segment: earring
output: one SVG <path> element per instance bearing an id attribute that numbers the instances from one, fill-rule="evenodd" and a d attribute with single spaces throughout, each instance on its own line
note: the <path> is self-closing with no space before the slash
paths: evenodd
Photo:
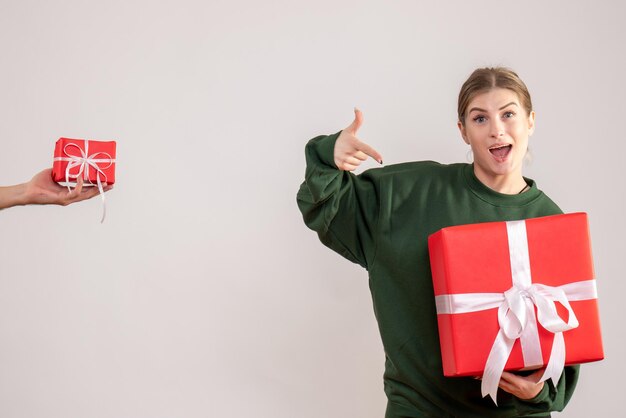
<path id="1" fill-rule="evenodd" d="M 470 163 L 474 162 L 473 161 L 473 153 L 471 148 L 467 151 L 466 156 L 466 160 Z"/>

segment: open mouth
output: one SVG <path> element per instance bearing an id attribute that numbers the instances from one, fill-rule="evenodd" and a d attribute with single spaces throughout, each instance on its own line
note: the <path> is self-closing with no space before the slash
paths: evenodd
<path id="1" fill-rule="evenodd" d="M 512 145 L 508 144 L 510 145 L 502 145 L 489 148 L 490 153 L 495 157 L 498 159 L 502 160 L 506 158 L 510 152 L 512 148 Z"/>

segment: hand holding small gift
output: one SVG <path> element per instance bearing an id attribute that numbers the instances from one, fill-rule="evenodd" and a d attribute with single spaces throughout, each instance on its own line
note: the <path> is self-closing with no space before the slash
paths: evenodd
<path id="1" fill-rule="evenodd" d="M 51 169 L 46 169 L 36 175 L 26 184 L 27 188 L 27 194 L 31 203 L 42 204 L 56 204 L 65 206 L 77 202 L 92 198 L 99 194 L 99 190 L 95 187 L 83 188 L 83 179 L 78 177 L 76 187 L 70 191 L 65 187 L 61 186 L 52 179 Z M 108 185 L 104 182 L 104 192 L 112 189 L 114 185 Z"/>
<path id="2" fill-rule="evenodd" d="M 52 180 L 51 169 L 46 169 L 35 175 L 26 185 L 26 196 L 31 203 L 44 204 L 56 204 L 65 206 L 71 203 L 87 199 L 97 195 L 97 191 L 93 188 L 83 188 L 83 182 L 79 180 L 76 188 L 70 191 L 60 185 Z"/>
<path id="3" fill-rule="evenodd" d="M 3 209 L 18 205 L 39 204 L 53 204 L 65 206 L 70 204 L 88 199 L 98 195 L 99 191 L 96 187 L 83 188 L 83 182 L 82 178 L 78 179 L 77 186 L 70 191 L 65 187 L 59 185 L 52 179 L 52 169 L 45 169 L 37 174 L 28 182 L 14 186 L 0 187 L 0 209 Z M 104 185 L 104 191 L 112 190 L 113 185 Z"/>

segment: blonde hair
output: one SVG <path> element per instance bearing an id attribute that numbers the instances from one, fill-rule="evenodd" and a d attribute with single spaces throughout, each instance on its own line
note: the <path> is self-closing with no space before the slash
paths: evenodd
<path id="1" fill-rule="evenodd" d="M 495 88 L 503 88 L 508 89 L 516 93 L 520 101 L 520 105 L 523 107 L 529 116 L 532 111 L 532 103 L 529 91 L 524 83 L 514 71 L 505 67 L 489 67 L 476 69 L 465 82 L 461 88 L 458 99 L 458 117 L 460 122 L 465 126 L 465 113 L 469 104 L 474 97 L 478 95 L 489 91 Z"/>

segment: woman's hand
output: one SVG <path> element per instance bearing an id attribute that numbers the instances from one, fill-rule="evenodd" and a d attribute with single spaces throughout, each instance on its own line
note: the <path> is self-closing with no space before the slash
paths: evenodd
<path id="1" fill-rule="evenodd" d="M 70 191 L 65 187 L 58 185 L 52 178 L 51 169 L 46 169 L 35 175 L 29 182 L 17 185 L 4 187 L 0 187 L 0 209 L 8 208 L 13 206 L 33 204 L 54 204 L 66 206 L 66 205 L 88 199 L 98 195 L 99 191 L 97 187 L 93 187 L 83 188 L 83 178 L 79 177 L 75 188 Z M 105 183 L 103 189 L 105 192 L 110 190 L 114 187 Z"/>
<path id="2" fill-rule="evenodd" d="M 375 160 L 381 164 L 383 163 L 381 155 L 371 147 L 358 139 L 356 136 L 358 130 L 362 124 L 363 120 L 363 116 L 361 111 L 355 108 L 355 118 L 351 125 L 344 129 L 339 136 L 335 144 L 334 151 L 334 163 L 340 170 L 349 171 L 353 171 L 364 161 L 370 156 Z"/>
<path id="3" fill-rule="evenodd" d="M 88 199 L 98 195 L 99 191 L 97 187 L 93 187 L 83 188 L 83 178 L 79 177 L 75 188 L 70 191 L 65 187 L 58 185 L 52 178 L 52 169 L 46 169 L 35 175 L 29 182 L 25 183 L 24 198 L 25 204 L 54 204 L 66 206 L 66 205 Z M 105 183 L 103 186 L 104 192 L 113 188 Z"/>
<path id="4" fill-rule="evenodd" d="M 500 388 L 522 400 L 528 400 L 533 398 L 539 394 L 543 388 L 545 382 L 538 382 L 546 369 L 540 369 L 527 376 L 522 376 L 509 372 L 503 371 L 499 385 Z"/>

